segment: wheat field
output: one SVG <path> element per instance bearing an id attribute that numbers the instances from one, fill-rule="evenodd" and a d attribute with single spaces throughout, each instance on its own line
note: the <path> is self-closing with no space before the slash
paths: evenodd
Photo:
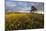
<path id="1" fill-rule="evenodd" d="M 5 17 L 5 26 L 6 30 L 17 30 L 30 29 L 34 29 L 43 28 L 44 26 L 44 15 L 40 14 L 32 13 L 26 14 L 22 13 L 24 14 L 19 14 L 15 13 L 17 14 L 13 13 L 8 13 L 10 14 L 6 14 Z"/>

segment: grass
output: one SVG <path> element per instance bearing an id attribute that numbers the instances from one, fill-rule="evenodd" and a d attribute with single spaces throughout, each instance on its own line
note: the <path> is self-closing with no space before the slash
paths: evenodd
<path id="1" fill-rule="evenodd" d="M 36 13 L 32 14 L 34 13 L 28 14 L 21 14 L 9 13 L 11 14 L 6 14 L 5 17 L 5 29 L 8 30 L 19 30 L 26 29 L 30 29 L 43 28 L 44 26 L 44 15 L 40 14 L 34 14 Z M 33 25 L 32 23 L 33 21 Z"/>

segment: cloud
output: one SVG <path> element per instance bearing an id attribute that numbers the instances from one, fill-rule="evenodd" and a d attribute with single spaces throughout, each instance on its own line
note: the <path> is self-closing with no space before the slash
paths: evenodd
<path id="1" fill-rule="evenodd" d="M 11 4 L 8 6 L 12 6 L 10 7 L 15 6 L 16 6 L 16 4 Z"/>
<path id="2" fill-rule="evenodd" d="M 24 2 L 18 1 L 20 2 L 15 1 L 11 2 L 13 1 L 7 1 L 6 3 L 6 7 L 7 9 L 16 10 L 30 10 L 32 5 L 34 6 L 39 10 L 43 10 L 44 8 L 44 4 L 41 2 Z"/>
<path id="3" fill-rule="evenodd" d="M 16 3 L 12 2 L 6 2 L 6 6 L 11 7 L 9 6 L 13 7 L 11 6 L 16 6 Z"/>

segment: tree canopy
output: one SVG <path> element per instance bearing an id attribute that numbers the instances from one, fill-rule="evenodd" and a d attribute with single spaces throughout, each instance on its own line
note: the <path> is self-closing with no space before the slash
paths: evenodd
<path id="1" fill-rule="evenodd" d="M 33 6 L 30 8 L 33 9 L 29 11 L 36 11 L 38 9 Z"/>

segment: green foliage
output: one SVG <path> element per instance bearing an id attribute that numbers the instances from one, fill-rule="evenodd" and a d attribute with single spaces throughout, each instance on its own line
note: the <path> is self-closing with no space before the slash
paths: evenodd
<path id="1" fill-rule="evenodd" d="M 18 29 L 16 30 L 21 29 L 28 29 L 39 28 L 43 28 L 44 26 L 43 27 L 44 23 L 44 19 L 42 18 L 44 18 L 43 15 L 37 14 L 16 14 L 12 13 L 14 14 L 6 14 L 5 17 L 6 22 L 5 20 L 5 26 L 6 30 L 14 30 Z M 33 22 L 33 24 L 31 23 Z M 32 20 L 33 18 L 33 21 Z"/>

